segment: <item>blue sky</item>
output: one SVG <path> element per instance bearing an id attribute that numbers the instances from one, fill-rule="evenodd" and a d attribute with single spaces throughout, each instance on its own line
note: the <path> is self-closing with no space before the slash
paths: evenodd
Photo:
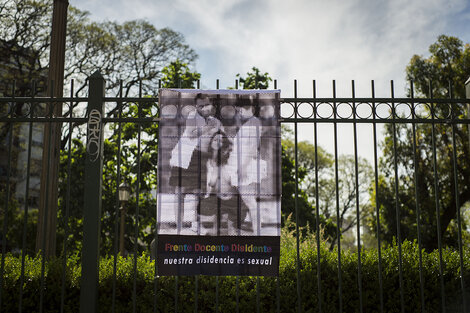
<path id="1" fill-rule="evenodd" d="M 350 96 L 350 80 L 355 79 L 360 96 L 369 96 L 370 79 L 375 79 L 378 95 L 389 95 L 389 80 L 395 80 L 398 95 L 405 91 L 404 70 L 413 54 L 426 55 L 429 45 L 434 42 L 439 34 L 459 36 L 465 43 L 470 43 L 470 0 L 330 0 L 326 1 L 312 0 L 227 0 L 221 1 L 201 0 L 197 1 L 179 0 L 135 0 L 131 1 L 113 0 L 70 0 L 71 5 L 91 12 L 91 19 L 123 21 L 135 19 L 145 19 L 159 28 L 169 27 L 184 34 L 187 42 L 199 55 L 194 68 L 202 74 L 202 83 L 205 88 L 215 88 L 215 79 L 221 79 L 221 87 L 233 86 L 236 73 L 244 74 L 254 65 L 267 72 L 277 79 L 285 97 L 292 94 L 293 79 L 298 79 L 300 95 L 311 96 L 311 79 L 317 79 L 319 96 L 331 96 L 331 79 L 336 79 L 340 95 Z"/>
<path id="2" fill-rule="evenodd" d="M 395 96 L 403 96 L 406 90 L 405 67 L 414 54 L 427 55 L 429 45 L 435 42 L 439 34 L 458 36 L 464 43 L 470 43 L 470 0 L 304 0 L 200 0 L 196 1 L 182 0 L 135 0 L 131 1 L 115 0 L 69 0 L 72 6 L 91 12 L 91 19 L 120 21 L 144 19 L 152 23 L 158 28 L 169 27 L 184 34 L 187 43 L 200 55 L 193 68 L 202 74 L 202 88 L 215 89 L 215 80 L 219 77 L 221 88 L 233 86 L 236 73 L 244 74 L 254 65 L 277 79 L 283 97 L 293 96 L 293 80 L 298 79 L 299 97 L 309 97 L 312 93 L 312 79 L 317 80 L 317 96 L 331 97 L 331 80 L 336 79 L 338 97 L 350 97 L 351 80 L 355 80 L 357 97 L 370 97 L 370 80 L 375 80 L 377 98 L 390 96 L 390 80 L 395 80 Z M 372 146 L 369 142 L 363 152 L 370 160 Z M 331 151 L 331 138 L 320 143 Z M 349 142 L 350 131 L 345 130 L 342 142 Z M 351 145 L 343 145 L 345 153 L 351 153 Z M 370 130 L 361 131 L 370 134 Z"/>

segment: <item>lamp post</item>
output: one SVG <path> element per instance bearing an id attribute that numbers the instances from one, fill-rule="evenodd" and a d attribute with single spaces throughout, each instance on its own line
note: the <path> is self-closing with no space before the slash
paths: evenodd
<path id="1" fill-rule="evenodd" d="M 120 228 L 120 239 L 119 248 L 121 256 L 125 256 L 124 240 L 125 224 L 126 210 L 127 212 L 126 204 L 128 201 L 130 197 L 130 191 L 131 191 L 130 187 L 125 180 L 124 182 L 119 185 L 119 193 L 120 209 L 121 213 Z"/>

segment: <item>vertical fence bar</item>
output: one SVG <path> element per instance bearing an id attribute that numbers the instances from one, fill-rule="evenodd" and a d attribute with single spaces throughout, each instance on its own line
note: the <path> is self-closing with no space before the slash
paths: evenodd
<path id="1" fill-rule="evenodd" d="M 197 188 L 198 190 L 196 210 L 196 220 L 198 224 L 197 229 L 197 234 L 200 235 L 200 222 L 201 202 L 200 200 L 202 196 L 201 194 L 202 188 L 202 164 L 203 160 L 202 155 L 202 151 L 197 149 L 198 170 L 197 168 L 198 178 L 198 184 Z M 200 275 L 195 275 L 195 284 L 194 299 L 195 297 L 194 306 L 194 312 L 198 312 L 198 276 Z M 201 130 L 198 126 L 197 131 L 197 145 L 201 146 Z M 218 156 L 218 162 L 220 162 L 220 156 Z M 218 185 L 220 191 L 220 181 Z M 220 168 L 218 174 L 220 176 Z M 218 203 L 220 206 L 220 202 L 218 199 Z M 183 214 L 184 217 L 184 211 Z"/>
<path id="2" fill-rule="evenodd" d="M 71 97 L 69 112 L 69 121 L 68 125 L 69 131 L 68 148 L 67 177 L 66 204 L 64 222 L 64 233 L 65 233 L 63 245 L 62 276 L 61 303 L 60 312 L 63 313 L 65 304 L 65 292 L 66 278 L 67 256 L 67 239 L 69 235 L 69 229 L 68 225 L 70 210 L 70 204 L 71 182 L 71 160 L 72 156 L 71 152 L 72 148 L 72 140 L 73 126 L 72 122 L 73 112 L 74 82 L 74 80 L 71 80 L 70 91 L 70 99 Z"/>
<path id="3" fill-rule="evenodd" d="M 261 187 L 260 180 L 260 152 L 258 149 L 257 156 L 257 179 L 256 190 L 257 196 L 259 199 L 261 191 L 260 189 Z M 257 235 L 260 236 L 261 234 L 261 221 L 260 204 L 258 200 L 257 203 Z M 257 312 L 260 313 L 260 279 L 258 275 L 257 278 L 256 288 L 257 292 Z M 258 141 L 257 145 L 259 149 L 261 147 L 260 142 L 260 130 L 258 125 L 256 128 L 256 137 Z M 256 97 L 256 103 L 259 109 L 259 95 L 257 92 Z M 258 112 L 260 111 L 258 110 L 254 110 Z"/>
<path id="4" fill-rule="evenodd" d="M 398 256 L 399 279 L 400 297 L 401 312 L 405 313 L 404 296 L 403 283 L 402 254 L 401 231 L 400 209 L 399 196 L 399 180 L 398 171 L 397 148 L 397 136 L 396 119 L 397 115 L 394 98 L 394 81 L 390 81 L 391 93 L 391 107 L 393 135 L 393 152 L 394 168 L 394 172 L 395 201 L 395 208 L 397 228 L 397 234 Z"/>
<path id="5" fill-rule="evenodd" d="M 178 212 L 175 212 L 175 216 L 177 229 L 177 234 L 180 235 L 182 209 L 181 211 L 180 208 L 184 208 L 184 194 L 182 188 L 182 171 L 181 166 L 178 170 Z M 176 275 L 174 279 L 174 306 L 175 312 L 178 312 L 178 275 Z M 177 143 L 178 147 L 178 154 L 179 156 L 178 161 L 180 165 L 182 161 L 181 159 L 182 151 L 181 143 L 180 141 Z M 181 138 L 182 134 L 181 124 L 178 124 L 177 131 L 178 129 L 178 138 Z M 179 108 L 182 104 L 181 99 L 181 92 L 178 95 L 178 104 Z"/>
<path id="6" fill-rule="evenodd" d="M 458 214 L 459 222 L 458 220 L 459 230 L 459 240 L 460 244 L 459 249 L 459 258 L 461 274 L 460 276 L 461 278 L 461 283 L 462 295 L 463 307 L 464 311 L 466 311 L 467 305 L 464 276 L 463 274 L 464 272 L 463 258 L 464 258 L 462 246 L 462 241 L 461 218 L 461 213 L 460 206 L 458 210 Z M 466 98 L 470 100 L 470 78 L 465 82 L 466 94 Z M 470 118 L 470 103 L 468 103 L 467 106 L 467 113 L 468 113 L 467 117 Z M 467 124 L 469 135 L 470 133 L 470 126 Z M 453 149 L 455 154 L 456 149 L 455 148 L 455 147 Z M 457 162 L 456 165 L 457 167 Z"/>
<path id="7" fill-rule="evenodd" d="M 236 277 L 236 313 L 239 313 L 239 283 L 240 279 L 238 274 Z M 238 91 L 239 86 L 239 82 L 237 78 L 235 81 L 235 89 L 237 89 Z M 238 198 L 238 202 L 239 200 L 238 207 L 240 207 L 240 202 L 241 200 L 239 195 Z M 240 225 L 237 225 L 239 229 L 241 228 Z"/>
<path id="8" fill-rule="evenodd" d="M 333 81 L 333 106 L 333 114 L 334 120 L 333 124 L 334 128 L 334 149 L 335 171 L 335 186 L 336 208 L 337 226 L 336 230 L 337 242 L 338 268 L 338 282 L 339 304 L 339 312 L 341 313 L 343 312 L 342 303 L 342 281 L 341 258 L 341 230 L 339 224 L 340 217 L 339 196 L 339 181 L 338 177 L 339 173 L 338 166 L 338 139 L 337 124 L 336 120 L 338 115 L 337 114 L 336 91 L 336 83 L 334 79 Z"/>
<path id="9" fill-rule="evenodd" d="M 22 243 L 21 264 L 20 285 L 19 308 L 19 312 L 22 312 L 23 289 L 25 270 L 26 245 L 27 237 L 27 226 L 29 210 L 29 190 L 30 180 L 31 158 L 32 143 L 33 129 L 33 124 L 32 120 L 33 116 L 33 103 L 31 103 L 30 111 L 29 116 L 31 120 L 29 123 L 28 140 L 28 146 L 26 172 L 26 181 L 24 203 L 24 211 L 23 226 Z M 35 85 L 33 82 L 33 94 L 32 98 L 34 98 L 34 93 Z"/>
<path id="10" fill-rule="evenodd" d="M 6 182 L 5 191 L 5 200 L 3 213 L 4 215 L 2 230 L 2 252 L 0 270 L 0 312 L 2 311 L 3 297 L 3 287 L 4 273 L 6 250 L 7 240 L 6 235 L 7 233 L 9 204 L 10 200 L 10 185 L 11 169 L 12 155 L 13 133 L 13 123 L 9 121 L 8 126 L 8 135 L 9 133 L 8 142 L 8 158 L 7 156 L 8 161 Z M 9 114 L 11 118 L 13 114 L 13 107 L 8 113 L 7 111 L 7 117 Z M 13 81 L 13 99 L 14 97 L 14 92 L 16 83 L 17 82 Z"/>
<path id="11" fill-rule="evenodd" d="M 460 277 L 462 296 L 462 304 L 463 312 L 467 312 L 466 305 L 464 274 L 463 256 L 462 235 L 461 210 L 459 190 L 458 175 L 457 167 L 458 167 L 457 161 L 456 140 L 456 134 L 455 136 L 456 128 L 456 104 L 452 104 L 452 155 L 452 159 L 455 191 L 454 192 L 455 202 L 457 215 L 458 233 L 459 262 L 460 270 Z M 450 93 L 450 97 L 452 100 L 452 85 L 449 89 Z"/>
<path id="12" fill-rule="evenodd" d="M 258 150 L 257 155 L 257 173 L 256 195 L 259 199 L 261 190 L 260 176 L 261 178 L 260 169 L 260 151 Z M 256 278 L 256 313 L 260 313 L 260 288 L 259 275 Z M 257 205 L 256 211 L 257 217 L 256 219 L 258 224 L 257 226 L 258 230 L 257 236 L 261 236 L 261 218 L 260 205 L 258 200 Z M 261 146 L 259 140 L 261 140 L 260 128 L 258 125 L 256 128 L 256 137 L 258 141 L 257 145 L 259 150 Z M 259 92 L 256 95 L 256 100 L 259 110 Z M 255 111 L 260 111 L 255 109 Z"/>
<path id="13" fill-rule="evenodd" d="M 123 105 L 122 99 L 123 95 L 123 83 L 121 79 L 118 86 L 120 86 L 119 91 L 119 102 L 117 102 L 118 108 L 118 137 L 117 142 L 118 148 L 117 152 L 116 177 L 116 213 L 114 225 L 114 250 L 113 263 L 112 302 L 112 313 L 115 313 L 116 309 L 116 295 L 117 273 L 118 246 L 118 233 L 120 214 L 119 215 L 120 205 L 119 192 L 119 188 L 121 181 L 121 146 L 122 126 L 121 122 Z M 122 254 L 121 257 L 125 257 Z"/>
<path id="14" fill-rule="evenodd" d="M 468 99 L 470 99 L 470 76 L 465 83 L 465 87 L 466 97 Z M 470 103 L 467 103 L 467 118 L 469 118 L 470 120 Z M 469 137 L 468 139 L 470 140 L 470 125 L 467 124 L 467 129 Z"/>
<path id="15" fill-rule="evenodd" d="M 436 141 L 435 126 L 436 108 L 434 103 L 431 103 L 431 117 L 432 121 L 431 126 L 433 163 L 434 179 L 435 204 L 436 208 L 437 230 L 438 249 L 439 255 L 439 274 L 440 278 L 441 300 L 441 311 L 444 313 L 446 312 L 444 283 L 443 270 L 442 242 L 441 233 L 440 203 L 439 202 L 439 186 L 437 168 L 437 160 Z M 430 81 L 429 86 L 430 94 L 431 98 L 433 97 L 432 90 L 432 85 Z"/>
<path id="16" fill-rule="evenodd" d="M 134 275 L 133 280 L 133 289 L 132 298 L 133 312 L 135 313 L 137 309 L 137 269 L 138 247 L 139 221 L 140 206 L 139 204 L 140 192 L 141 170 L 140 164 L 141 158 L 141 124 L 142 123 L 138 122 L 137 155 L 137 170 L 136 193 L 136 209 L 135 218 L 134 249 L 133 272 Z M 142 103 L 138 103 L 138 118 L 140 118 L 142 114 Z M 139 83 L 139 98 L 142 98 L 142 80 Z"/>
<path id="17" fill-rule="evenodd" d="M 358 159 L 357 136 L 357 123 L 356 119 L 357 115 L 356 111 L 355 94 L 355 84 L 353 79 L 352 84 L 352 101 L 353 125 L 354 147 L 355 174 L 355 185 L 356 215 L 357 223 L 356 221 L 357 231 L 357 241 L 358 263 L 358 280 L 359 298 L 360 312 L 363 313 L 363 305 L 362 282 L 362 273 L 361 250 L 361 245 L 360 222 L 360 212 L 359 189 L 359 182 L 358 175 L 359 177 L 358 164 Z"/>
<path id="18" fill-rule="evenodd" d="M 280 276 L 276 277 L 276 312 L 280 313 L 280 284 L 279 277 Z M 277 79 L 274 79 L 274 89 L 277 89 Z M 281 115 L 279 111 L 279 117 L 281 117 Z M 280 108 L 278 109 L 280 110 Z M 238 313 L 238 311 L 236 312 Z"/>
<path id="19" fill-rule="evenodd" d="M 158 296 L 157 298 L 158 290 L 158 279 L 157 272 L 158 274 L 157 261 L 157 257 L 158 237 L 158 233 L 159 211 L 161 207 L 161 198 L 160 194 L 161 194 L 160 184 L 158 184 L 157 187 L 158 194 L 157 199 L 157 204 L 156 213 L 155 217 L 156 223 L 154 238 L 154 244 L 152 254 L 152 256 L 154 263 L 154 313 L 157 313 L 157 304 Z M 157 177 L 160 177 L 160 172 L 159 172 L 162 160 L 161 157 L 161 153 L 158 153 L 157 157 L 158 161 L 157 173 Z M 157 117 L 160 121 L 161 113 L 160 102 L 160 98 L 158 98 L 158 104 Z M 196 278 L 196 303 L 197 301 L 197 287 L 198 283 Z M 161 87 L 161 80 L 159 80 L 159 90 Z M 197 88 L 199 88 L 199 79 L 197 82 Z M 158 139 L 160 141 L 160 134 Z M 160 123 L 159 126 L 160 128 Z"/>
<path id="20" fill-rule="evenodd" d="M 382 272 L 382 264 L 381 243 L 381 239 L 380 206 L 379 198 L 378 167 L 377 135 L 376 119 L 377 117 L 375 97 L 375 85 L 374 80 L 371 81 L 372 107 L 372 118 L 374 149 L 374 163 L 375 195 L 376 203 L 375 203 L 377 230 L 377 241 L 378 263 L 379 294 L 380 302 L 380 312 L 383 313 L 384 311 L 383 289 Z"/>
<path id="21" fill-rule="evenodd" d="M 322 313 L 322 302 L 321 279 L 321 256 L 320 233 L 320 218 L 319 205 L 320 207 L 319 198 L 319 188 L 318 161 L 318 132 L 316 118 L 317 120 L 317 113 L 316 92 L 316 82 L 314 79 L 312 88 L 313 90 L 313 101 L 314 119 L 315 119 L 314 126 L 314 132 L 315 166 L 315 207 L 316 229 L 317 258 L 317 282 L 318 312 Z"/>
<path id="22" fill-rule="evenodd" d="M 3 277 L 5 274 L 5 260 L 7 240 L 8 224 L 8 214 L 10 203 L 10 184 L 12 153 L 11 153 L 13 146 L 13 122 L 8 123 L 8 133 L 11 135 L 8 139 L 8 158 L 7 179 L 5 189 L 5 202 L 3 222 L 2 243 L 2 260 L 0 278 L 0 311 L 2 310 L 3 286 Z M 13 117 L 14 107 L 16 103 L 13 101 L 13 104 L 8 112 L 7 108 L 7 116 Z M 16 80 L 13 81 L 12 95 L 14 101 L 15 95 Z"/>
<path id="23" fill-rule="evenodd" d="M 83 233 L 82 264 L 82 270 L 80 294 L 80 313 L 92 313 L 97 311 L 98 297 L 99 269 L 99 247 L 100 229 L 103 157 L 103 140 L 102 117 L 104 109 L 104 105 L 105 81 L 100 72 L 96 71 L 89 79 L 89 99 L 87 113 L 88 117 L 87 134 L 87 152 L 85 164 L 84 216 Z"/>
<path id="24" fill-rule="evenodd" d="M 219 311 L 219 277 L 217 274 L 216 279 L 216 312 L 218 313 Z M 220 203 L 220 199 L 218 197 L 217 202 L 217 226 L 217 233 L 219 236 L 220 228 L 220 207 L 221 207 Z M 216 88 L 218 91 L 219 87 L 219 79 L 217 79 L 216 82 Z M 219 190 L 217 191 L 220 191 L 220 179 L 219 182 Z M 220 173 L 219 176 L 220 178 Z"/>
<path id="25" fill-rule="evenodd" d="M 236 277 L 236 312 L 239 313 L 239 282 L 240 280 L 238 274 Z"/>
<path id="26" fill-rule="evenodd" d="M 261 186 L 260 181 L 260 151 L 258 150 L 257 155 L 257 182 L 256 186 L 257 192 L 256 191 L 258 199 L 260 197 L 261 189 L 260 191 Z M 260 203 L 261 202 L 257 201 L 257 235 L 260 236 L 261 234 L 261 222 Z M 260 279 L 258 275 L 257 277 L 257 281 L 256 285 L 257 291 L 257 313 L 260 313 Z M 258 149 L 260 148 L 261 147 L 260 142 L 260 128 L 258 125 L 256 128 L 256 137 L 258 142 L 257 145 Z M 256 94 L 256 99 L 258 107 L 258 110 L 254 110 L 259 112 L 259 93 Z"/>
<path id="27" fill-rule="evenodd" d="M 46 250 L 49 250 L 46 246 L 46 237 L 48 233 L 48 229 L 49 203 L 50 198 L 49 194 L 52 192 L 50 189 L 51 184 L 47 183 L 46 186 L 46 195 L 45 199 L 46 205 L 44 206 L 43 219 L 44 226 L 42 234 L 42 240 L 40 237 L 39 240 L 42 241 L 41 262 L 41 270 L 40 293 L 39 312 L 42 313 L 43 311 L 43 306 L 45 286 L 45 276 Z M 49 126 L 49 130 L 47 130 L 47 125 L 46 123 L 44 137 L 47 138 L 44 148 L 49 150 L 48 157 L 49 155 L 49 160 L 47 162 L 48 166 L 46 180 L 48 183 L 50 179 L 50 169 L 53 165 L 51 163 L 51 155 L 53 155 L 53 144 L 54 140 L 52 139 L 53 133 L 53 121 L 48 122 Z M 50 96 L 50 102 L 48 106 L 45 106 L 50 108 L 50 112 L 49 117 L 52 118 L 53 116 L 54 109 L 52 101 L 54 97 L 54 83 L 55 82 L 51 81 Z M 20 313 L 21 311 L 21 305 L 20 307 Z"/>
<path id="28" fill-rule="evenodd" d="M 298 313 L 302 311 L 301 295 L 301 291 L 300 262 L 300 247 L 299 224 L 298 199 L 298 137 L 297 120 L 294 124 L 294 133 L 295 139 L 294 143 L 295 151 L 295 209 L 296 231 L 296 264 L 297 286 L 297 307 Z M 294 98 L 297 99 L 297 80 L 294 80 Z M 294 115 L 296 119 L 298 115 L 298 104 L 295 100 Z"/>
<path id="29" fill-rule="evenodd" d="M 424 313 L 425 311 L 424 281 L 422 263 L 422 254 L 421 231 L 421 210 L 419 192 L 418 190 L 419 164 L 417 149 L 416 134 L 416 125 L 414 121 L 416 119 L 416 115 L 414 97 L 414 85 L 413 81 L 410 81 L 410 97 L 412 108 L 412 124 L 413 146 L 414 172 L 415 196 L 415 201 L 417 224 L 417 232 L 419 255 L 419 266 L 420 288 L 421 308 L 421 312 Z"/>

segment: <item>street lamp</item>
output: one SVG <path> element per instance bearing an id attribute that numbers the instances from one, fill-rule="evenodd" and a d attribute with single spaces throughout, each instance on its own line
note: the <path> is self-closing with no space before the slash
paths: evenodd
<path id="1" fill-rule="evenodd" d="M 127 211 L 126 204 L 130 197 L 130 191 L 131 191 L 130 187 L 125 180 L 124 182 L 119 185 L 119 200 L 121 205 L 120 207 L 121 215 L 120 236 L 120 244 L 119 248 L 121 256 L 124 256 L 125 251 L 124 246 L 124 239 L 125 225 L 126 209 Z"/>

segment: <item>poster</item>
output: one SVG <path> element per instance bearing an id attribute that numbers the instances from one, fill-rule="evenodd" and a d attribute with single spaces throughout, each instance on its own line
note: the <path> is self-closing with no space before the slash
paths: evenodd
<path id="1" fill-rule="evenodd" d="M 213 90 L 161 89 L 159 94 L 160 108 L 157 207 L 157 267 L 159 275 L 245 275 L 278 276 L 281 211 L 281 160 L 279 91 Z"/>

